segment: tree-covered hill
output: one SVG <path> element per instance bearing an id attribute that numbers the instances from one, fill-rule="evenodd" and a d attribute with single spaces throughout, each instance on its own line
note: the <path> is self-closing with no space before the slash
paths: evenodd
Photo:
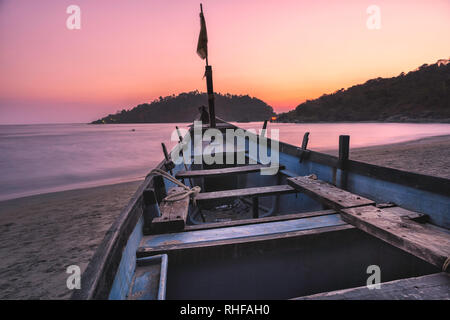
<path id="1" fill-rule="evenodd" d="M 450 60 L 443 59 L 432 65 L 425 64 L 417 69 L 406 74 L 402 73 L 398 77 L 372 79 L 363 84 L 353 86 L 345 90 L 341 89 L 331 94 L 326 94 L 317 99 L 304 102 L 291 111 L 278 115 L 278 122 L 323 122 L 358 121 L 424 122 L 450 122 Z"/>
<path id="2" fill-rule="evenodd" d="M 122 110 L 115 114 L 111 114 L 101 119 L 94 121 L 93 124 L 110 123 L 148 123 L 181 122 L 192 122 L 199 113 L 199 107 L 203 105 L 208 109 L 207 94 L 196 91 L 159 98 L 150 103 L 141 104 L 129 110 Z M 273 108 L 261 100 L 245 95 L 215 94 L 215 108 L 216 116 L 228 121 L 259 121 L 266 120 L 275 115 Z"/>

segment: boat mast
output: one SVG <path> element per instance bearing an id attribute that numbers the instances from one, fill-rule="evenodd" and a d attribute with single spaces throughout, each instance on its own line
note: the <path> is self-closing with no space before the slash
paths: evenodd
<path id="1" fill-rule="evenodd" d="M 206 53 L 206 57 L 205 62 L 206 60 L 205 72 L 207 88 L 208 102 L 209 110 L 210 128 L 215 128 L 216 126 L 215 110 L 214 97 L 213 85 L 212 72 L 212 67 L 209 65 L 208 60 L 208 56 Z M 203 16 L 203 11 L 202 4 L 200 4 L 201 14 L 202 18 Z"/>

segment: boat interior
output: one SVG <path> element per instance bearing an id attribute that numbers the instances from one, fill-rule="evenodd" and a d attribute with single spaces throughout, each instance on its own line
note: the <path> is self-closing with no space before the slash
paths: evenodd
<path id="1" fill-rule="evenodd" d="M 348 137 L 342 136 L 339 142 L 339 158 L 307 150 L 309 134 L 305 134 L 300 148 L 279 142 L 279 169 L 275 175 L 262 175 L 261 171 L 268 167 L 249 153 L 252 143 L 259 144 L 262 136 L 247 140 L 243 149 L 233 148 L 231 157 L 245 156 L 245 163 L 238 165 L 216 164 L 174 164 L 167 152 L 159 167 L 188 187 L 200 186 L 201 190 L 193 199 L 187 197 L 174 201 L 165 201 L 164 197 L 183 191 L 182 187 L 160 175 L 149 175 L 135 195 L 115 228 L 118 239 L 106 241 L 110 255 L 100 264 L 101 268 L 110 270 L 109 276 L 90 271 L 97 284 L 89 294 L 93 297 L 115 299 L 292 299 L 334 291 L 367 286 L 369 265 L 380 267 L 382 283 L 392 283 L 392 293 L 407 280 L 410 286 L 427 287 L 435 278 L 426 279 L 437 274 L 447 280 L 439 282 L 443 289 L 425 293 L 428 298 L 439 298 L 446 295 L 450 285 L 449 274 L 441 271 L 449 252 L 449 190 L 441 190 L 450 183 L 445 179 L 422 176 L 420 183 L 411 184 L 413 174 L 349 160 Z M 364 297 L 369 290 L 356 289 L 348 297 Z M 217 125 L 221 131 L 238 128 L 231 124 L 222 122 Z M 391 224 L 379 226 L 372 217 L 382 217 Z"/>

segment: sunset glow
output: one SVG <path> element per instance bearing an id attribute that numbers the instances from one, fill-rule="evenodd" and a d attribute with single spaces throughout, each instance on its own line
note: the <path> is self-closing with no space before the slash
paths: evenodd
<path id="1" fill-rule="evenodd" d="M 129 109 L 140 103 L 150 101 L 158 97 L 194 90 L 206 91 L 203 76 L 205 63 L 195 53 L 199 27 L 199 0 L 158 1 L 142 0 L 115 1 L 97 0 L 62 0 L 54 1 L 2 0 L 0 4 L 0 123 L 73 122 L 88 122 L 120 109 Z M 421 1 L 315 1 L 203 0 L 209 40 L 209 62 L 213 66 L 215 91 L 224 93 L 247 94 L 260 98 L 280 112 L 294 108 L 301 102 L 377 77 L 388 77 L 412 70 L 424 63 L 433 63 L 450 55 L 450 4 L 449 0 Z M 66 26 L 66 7 L 76 3 L 81 9 L 81 30 L 69 30 Z M 381 30 L 369 30 L 366 25 L 368 15 L 365 9 L 373 3 L 381 8 Z"/>

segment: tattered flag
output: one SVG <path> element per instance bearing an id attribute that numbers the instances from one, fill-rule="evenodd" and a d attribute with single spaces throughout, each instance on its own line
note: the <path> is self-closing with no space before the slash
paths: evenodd
<path id="1" fill-rule="evenodd" d="M 208 54 L 207 47 L 207 41 L 208 43 L 206 25 L 205 20 L 202 9 L 201 8 L 200 17 L 200 21 L 201 27 L 199 37 L 198 39 L 197 52 L 201 59 L 207 59 Z"/>

